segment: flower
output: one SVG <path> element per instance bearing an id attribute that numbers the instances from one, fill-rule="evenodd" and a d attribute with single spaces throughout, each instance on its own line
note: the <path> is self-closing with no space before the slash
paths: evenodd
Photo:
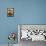
<path id="1" fill-rule="evenodd" d="M 14 40 L 15 42 L 16 34 L 14 33 L 10 33 L 8 37 L 9 40 Z"/>

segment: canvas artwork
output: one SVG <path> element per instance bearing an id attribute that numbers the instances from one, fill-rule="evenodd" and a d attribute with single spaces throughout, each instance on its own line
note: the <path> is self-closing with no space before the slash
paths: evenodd
<path id="1" fill-rule="evenodd" d="M 38 41 L 46 41 L 46 25 L 28 25 L 24 24 L 26 25 L 19 25 L 20 29 L 20 40 L 26 39 L 25 40 Z"/>
<path id="2" fill-rule="evenodd" d="M 7 8 L 7 16 L 11 17 L 14 16 L 14 8 Z"/>

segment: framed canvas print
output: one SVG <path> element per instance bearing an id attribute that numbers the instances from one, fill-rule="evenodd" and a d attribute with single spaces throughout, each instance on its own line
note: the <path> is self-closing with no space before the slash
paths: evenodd
<path id="1" fill-rule="evenodd" d="M 7 8 L 7 16 L 10 17 L 14 16 L 14 8 Z"/>
<path id="2" fill-rule="evenodd" d="M 44 24 L 21 24 L 19 25 L 18 26 L 18 37 L 20 40 L 19 41 L 23 40 L 27 40 L 36 41 L 46 41 L 46 25 Z M 19 36 L 20 36 L 20 37 L 19 38 Z"/>

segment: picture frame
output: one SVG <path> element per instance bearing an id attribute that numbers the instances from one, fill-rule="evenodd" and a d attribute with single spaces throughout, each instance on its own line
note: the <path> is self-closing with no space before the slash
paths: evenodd
<path id="1" fill-rule="evenodd" d="M 7 16 L 9 17 L 13 17 L 14 15 L 14 8 L 7 8 Z"/>
<path id="2" fill-rule="evenodd" d="M 19 39 L 18 40 L 19 43 L 21 40 L 32 40 L 32 41 L 46 41 L 46 35 L 45 34 L 46 34 L 46 24 L 18 24 L 18 37 Z M 24 32 L 28 30 L 28 32 L 26 32 L 26 34 L 24 34 Z M 28 36 L 25 38 L 25 36 Z M 31 36 L 33 36 L 32 39 Z M 34 35 L 36 35 L 34 36 Z M 35 39 L 35 38 L 37 38 Z M 23 33 L 22 33 L 23 32 Z M 23 34 L 24 34 L 24 35 Z M 38 36 L 39 35 L 39 36 Z M 36 36 L 36 37 L 35 37 Z M 39 38 L 38 38 L 39 37 Z M 34 39 L 33 39 L 34 38 Z M 37 39 L 37 40 L 36 40 Z"/>

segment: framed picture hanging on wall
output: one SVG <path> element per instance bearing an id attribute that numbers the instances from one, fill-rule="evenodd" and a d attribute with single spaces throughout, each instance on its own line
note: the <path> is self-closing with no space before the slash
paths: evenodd
<path id="1" fill-rule="evenodd" d="M 14 8 L 7 8 L 7 16 L 9 17 L 13 17 L 14 15 Z"/>

